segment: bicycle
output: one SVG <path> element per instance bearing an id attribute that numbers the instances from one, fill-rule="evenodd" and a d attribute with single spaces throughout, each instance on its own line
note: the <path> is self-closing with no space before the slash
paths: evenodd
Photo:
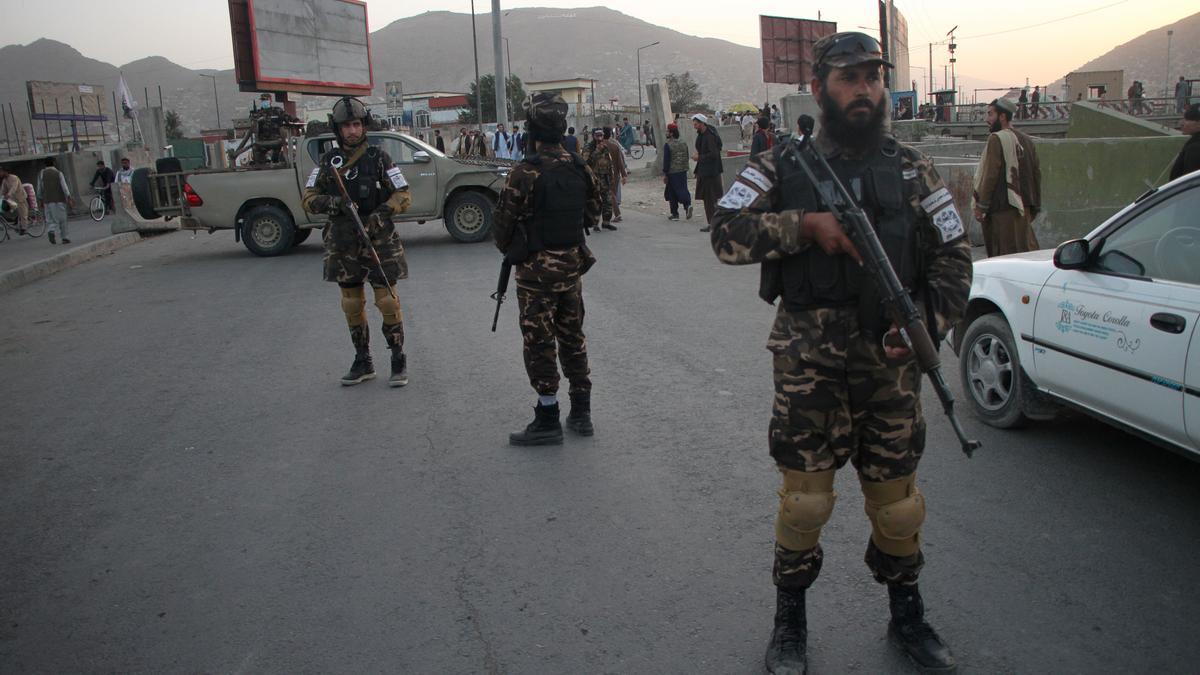
<path id="1" fill-rule="evenodd" d="M 629 151 L 630 157 L 635 160 L 640 159 L 644 156 L 644 152 L 645 144 L 640 142 L 635 142 L 630 146 Z"/>
<path id="2" fill-rule="evenodd" d="M 102 190 L 94 190 L 92 198 L 90 202 L 89 211 L 92 219 L 96 222 L 100 222 L 106 214 L 107 210 L 107 205 Z"/>
<path id="3" fill-rule="evenodd" d="M 5 208 L 0 214 L 0 242 L 23 234 L 32 238 L 39 238 L 45 233 L 46 223 L 42 211 L 36 208 L 30 209 L 28 219 L 25 230 L 20 230 L 18 224 L 18 215 L 17 210 Z"/>

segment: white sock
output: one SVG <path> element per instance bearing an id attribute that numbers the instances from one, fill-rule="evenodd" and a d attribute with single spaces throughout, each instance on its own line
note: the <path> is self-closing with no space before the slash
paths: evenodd
<path id="1" fill-rule="evenodd" d="M 546 407 L 554 405 L 557 403 L 556 395 L 539 395 L 538 400 L 538 405 L 541 406 Z"/>

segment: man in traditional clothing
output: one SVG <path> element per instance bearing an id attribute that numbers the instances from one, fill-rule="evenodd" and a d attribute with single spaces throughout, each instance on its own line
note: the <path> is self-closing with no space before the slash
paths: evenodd
<path id="1" fill-rule="evenodd" d="M 703 201 L 707 225 L 699 231 L 709 233 L 717 204 L 723 195 L 721 175 L 723 171 L 722 162 L 722 143 L 720 137 L 710 125 L 705 115 L 698 113 L 692 116 L 693 126 L 697 134 L 694 152 L 691 159 L 697 163 L 694 172 L 696 176 L 695 199 Z"/>
<path id="2" fill-rule="evenodd" d="M 1018 108 L 1010 99 L 998 98 L 988 105 L 987 120 L 991 131 L 974 177 L 974 218 L 981 223 L 988 257 L 1040 249 L 1031 225 L 1040 210 L 1040 193 L 1041 177 L 1040 166 L 1032 138 L 1012 127 L 1011 121 Z"/>

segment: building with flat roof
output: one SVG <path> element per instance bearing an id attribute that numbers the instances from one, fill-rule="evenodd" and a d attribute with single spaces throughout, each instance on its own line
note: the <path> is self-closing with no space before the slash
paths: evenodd
<path id="1" fill-rule="evenodd" d="M 552 80 L 523 83 L 526 93 L 531 95 L 537 92 L 555 92 L 562 96 L 569 106 L 568 115 L 569 125 L 580 128 L 579 119 L 583 117 L 591 117 L 595 106 L 594 91 L 596 81 L 589 78 L 575 78 L 571 79 Z"/>

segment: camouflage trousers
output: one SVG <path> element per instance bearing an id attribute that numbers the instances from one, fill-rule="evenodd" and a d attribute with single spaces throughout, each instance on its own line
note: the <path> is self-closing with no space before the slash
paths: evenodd
<path id="1" fill-rule="evenodd" d="M 397 280 L 407 278 L 408 270 L 403 245 L 390 222 L 380 223 L 373 217 L 368 219 L 367 228 L 382 265 L 377 266 L 351 224 L 341 220 L 328 224 L 323 230 L 323 242 L 326 250 L 323 262 L 323 276 L 326 281 L 335 282 L 343 289 L 360 288 L 368 282 L 374 290 L 376 306 L 385 313 L 382 331 L 387 345 L 393 350 L 402 350 L 404 341 L 403 317 L 400 308 L 393 304 L 391 296 Z M 365 293 L 361 294 L 360 309 L 348 308 L 344 291 L 342 302 L 355 350 L 369 350 L 369 334 L 365 309 L 366 301 Z M 389 313 L 394 309 L 393 321 L 388 321 Z"/>
<path id="2" fill-rule="evenodd" d="M 863 481 L 888 481 L 914 474 L 925 447 L 925 427 L 919 398 L 921 373 L 912 357 L 899 364 L 886 359 L 878 339 L 866 339 L 859 330 L 855 307 L 819 309 L 793 313 L 780 309 L 767 347 L 774 355 L 775 394 L 769 432 L 770 453 L 781 468 L 809 472 L 841 468 L 850 460 Z M 772 578 L 777 586 L 794 589 L 808 588 L 819 574 L 824 557 L 820 545 L 801 551 L 789 550 L 776 543 Z M 915 584 L 925 559 L 920 551 L 904 558 L 887 555 L 869 541 L 865 561 L 877 582 Z"/>
<path id="3" fill-rule="evenodd" d="M 600 193 L 602 223 L 608 223 L 612 220 L 614 212 L 613 206 L 615 198 L 613 184 L 613 178 L 612 174 L 606 174 L 596 173 L 597 187 Z"/>
<path id="4" fill-rule="evenodd" d="M 531 385 L 539 395 L 553 395 L 557 393 L 560 381 L 557 361 L 561 362 L 563 375 L 569 380 L 571 392 L 590 392 L 591 384 L 583 322 L 585 313 L 581 282 L 577 282 L 566 291 L 535 290 L 519 284 L 517 291 L 520 327 L 523 338 L 523 357 Z"/>

